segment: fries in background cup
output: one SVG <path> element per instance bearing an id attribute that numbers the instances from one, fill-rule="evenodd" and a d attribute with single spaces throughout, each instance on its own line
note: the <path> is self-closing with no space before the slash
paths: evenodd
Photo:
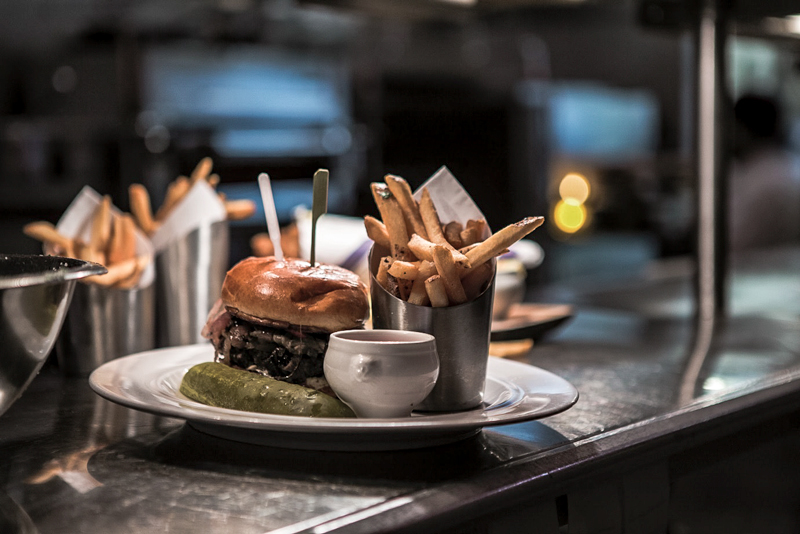
<path id="1" fill-rule="evenodd" d="M 88 240 L 66 236 L 49 222 L 38 221 L 27 224 L 23 229 L 24 234 L 42 242 L 47 252 L 101 264 L 107 268 L 107 273 L 85 278 L 81 282 L 122 289 L 129 289 L 136 287 L 144 270 L 153 261 L 150 254 L 137 254 L 136 235 L 136 226 L 131 214 L 120 212 L 112 208 L 111 198 L 106 194 L 101 200 L 87 222 L 89 226 Z"/>
<path id="2" fill-rule="evenodd" d="M 543 217 L 529 217 L 512 224 L 485 238 L 488 227 L 484 219 L 472 219 L 463 224 L 457 221 L 442 222 L 427 187 L 422 190 L 419 202 L 411 195 L 408 183 L 401 177 L 387 174 L 385 183 L 378 182 L 371 184 L 371 189 L 382 220 L 367 216 L 364 221 L 367 234 L 377 245 L 390 251 L 390 255 L 382 259 L 376 278 L 379 284 L 392 294 L 415 305 L 438 307 L 457 305 L 474 300 L 489 286 L 494 270 L 492 259 L 505 253 L 511 245 L 529 234 L 543 223 Z"/>
<path id="3" fill-rule="evenodd" d="M 281 228 L 281 248 L 285 256 L 291 258 L 300 258 L 299 228 L 295 222 Z M 263 257 L 274 255 L 274 246 L 268 233 L 266 232 L 260 232 L 251 236 L 250 243 L 251 251 L 254 256 Z"/>
<path id="4" fill-rule="evenodd" d="M 212 158 L 204 157 L 197 165 L 189 176 L 179 176 L 168 185 L 164 200 L 159 208 L 154 212 L 150 196 L 146 188 L 141 184 L 132 184 L 128 190 L 131 209 L 135 221 L 139 228 L 147 235 L 152 237 L 174 209 L 184 200 L 194 184 L 200 181 L 205 181 L 215 190 L 221 178 L 216 174 L 212 174 L 213 164 Z M 218 192 L 219 198 L 224 204 L 227 220 L 242 220 L 250 217 L 256 212 L 256 204 L 248 199 L 242 199 L 232 200 L 226 199 L 223 193 Z"/>

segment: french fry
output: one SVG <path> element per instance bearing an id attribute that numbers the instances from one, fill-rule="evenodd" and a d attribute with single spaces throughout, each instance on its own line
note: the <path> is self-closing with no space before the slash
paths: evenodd
<path id="1" fill-rule="evenodd" d="M 433 250 L 437 245 L 423 238 L 416 234 L 413 234 L 408 242 L 408 249 L 415 257 L 429 261 L 433 261 Z M 465 254 L 453 249 L 449 249 L 454 261 L 460 268 L 468 268 L 470 264 Z"/>
<path id="2" fill-rule="evenodd" d="M 255 214 L 256 210 L 256 205 L 251 199 L 240 199 L 236 200 L 225 200 L 224 205 L 226 212 L 226 218 L 229 220 L 243 220 L 248 218 Z"/>
<path id="3" fill-rule="evenodd" d="M 520 340 L 495 342 L 490 342 L 489 354 L 496 357 L 507 358 L 516 358 L 525 356 L 531 349 L 534 345 L 534 341 L 531 339 L 524 339 Z"/>
<path id="4" fill-rule="evenodd" d="M 366 231 L 369 238 L 378 245 L 384 247 L 388 250 L 391 247 L 387 230 L 384 224 L 377 219 L 371 216 L 364 216 L 364 222 Z"/>
<path id="5" fill-rule="evenodd" d="M 152 260 L 148 255 L 141 255 L 135 258 L 135 267 L 130 276 L 116 283 L 115 286 L 120 289 L 131 289 L 137 285 L 143 272 Z"/>
<path id="6" fill-rule="evenodd" d="M 466 227 L 460 232 L 460 237 L 462 245 L 461 249 L 468 246 L 472 245 L 479 241 L 479 235 L 476 227 Z"/>
<path id="7" fill-rule="evenodd" d="M 300 257 L 300 242 L 299 229 L 296 223 L 293 222 L 281 229 L 281 244 L 285 257 L 295 258 Z"/>
<path id="8" fill-rule="evenodd" d="M 376 279 L 379 284 L 385 289 L 390 292 L 389 273 L 389 269 L 393 260 L 390 256 L 386 256 L 380 259 L 378 270 L 376 274 Z"/>
<path id="9" fill-rule="evenodd" d="M 432 308 L 433 307 L 447 307 L 449 303 L 445 287 L 441 279 L 440 275 L 434 275 L 425 280 L 425 285 Z"/>
<path id="10" fill-rule="evenodd" d="M 69 257 L 74 254 L 73 240 L 60 233 L 51 223 L 43 221 L 27 223 L 23 228 L 23 233 L 32 238 L 44 243 L 49 244 L 62 250 L 70 252 Z"/>
<path id="11" fill-rule="evenodd" d="M 191 185 L 189 178 L 181 176 L 169 184 L 164 201 L 160 208 L 157 211 L 155 215 L 155 220 L 160 222 L 164 220 L 175 206 L 177 206 L 190 189 Z"/>
<path id="12" fill-rule="evenodd" d="M 403 300 L 406 300 L 411 289 L 412 281 L 397 278 L 391 274 L 391 267 L 396 260 L 390 256 L 384 256 L 379 265 L 379 270 L 376 278 L 381 285 L 385 289 L 394 296 Z M 385 269 L 385 273 L 381 272 Z"/>
<path id="13" fill-rule="evenodd" d="M 460 304 L 467 301 L 467 297 L 461 282 L 460 277 L 451 253 L 444 246 L 438 245 L 434 248 L 433 258 L 434 256 L 434 263 L 444 285 L 449 301 L 453 304 Z"/>
<path id="14" fill-rule="evenodd" d="M 148 235 L 152 235 L 157 230 L 157 225 L 154 220 L 149 193 L 144 185 L 140 184 L 132 184 L 129 188 L 129 199 L 131 212 L 139 228 Z"/>
<path id="15" fill-rule="evenodd" d="M 408 298 L 408 302 L 412 304 L 423 306 L 430 304 L 430 300 L 425 285 L 425 280 L 436 274 L 436 269 L 435 264 L 431 261 L 422 260 L 419 264 L 417 276 L 413 282 Z"/>
<path id="16" fill-rule="evenodd" d="M 75 243 L 72 239 L 67 246 L 62 248 L 54 247 L 52 252 L 57 255 L 61 255 L 65 257 L 76 258 L 75 249 Z"/>
<path id="17" fill-rule="evenodd" d="M 406 180 L 400 177 L 389 174 L 385 176 L 385 181 L 390 191 L 398 201 L 403 212 L 408 234 L 416 233 L 427 240 L 427 232 L 421 216 L 417 202 L 414 198 L 409 185 Z"/>
<path id="18" fill-rule="evenodd" d="M 460 234 L 462 245 L 460 248 L 468 246 L 478 242 L 482 240 L 486 226 L 486 221 L 483 219 L 469 219 Z"/>
<path id="19" fill-rule="evenodd" d="M 425 284 L 425 280 L 422 280 L 419 285 L 415 281 L 409 294 L 407 301 L 410 304 L 421 306 L 425 306 L 430 305 L 430 301 Z M 421 291 L 417 288 L 421 288 Z"/>
<path id="20" fill-rule="evenodd" d="M 472 244 L 463 247 L 459 249 L 459 252 L 465 255 L 471 250 L 477 246 L 477 244 Z"/>
<path id="21" fill-rule="evenodd" d="M 208 184 L 213 188 L 215 188 L 219 185 L 220 181 L 220 177 L 219 175 L 215 173 L 210 175 L 207 180 Z"/>
<path id="22" fill-rule="evenodd" d="M 457 221 L 452 221 L 444 225 L 443 232 L 447 240 L 453 248 L 458 249 L 462 248 L 463 244 L 461 236 L 461 233 L 463 229 L 461 223 Z"/>
<path id="23" fill-rule="evenodd" d="M 469 260 L 471 266 L 476 266 L 500 254 L 512 244 L 518 241 L 540 226 L 544 221 L 543 217 L 528 217 L 518 222 L 514 223 L 507 226 L 483 241 L 467 252 L 466 256 Z"/>
<path id="24" fill-rule="evenodd" d="M 435 244 L 423 238 L 417 234 L 413 234 L 408 242 L 408 248 L 418 259 L 432 261 L 433 259 L 433 251 Z"/>
<path id="25" fill-rule="evenodd" d="M 107 266 L 107 273 L 100 275 L 85 278 L 85 281 L 93 283 L 106 287 L 111 287 L 129 278 L 134 275 L 138 267 L 138 258 L 134 257 L 122 262 Z"/>
<path id="26" fill-rule="evenodd" d="M 403 300 L 407 301 L 413 284 L 413 280 L 399 278 L 395 277 L 390 273 L 389 275 L 391 280 L 394 280 L 397 285 L 398 289 L 399 297 Z"/>
<path id="27" fill-rule="evenodd" d="M 482 241 L 487 224 L 485 219 L 469 219 L 466 224 L 466 228 L 474 228 L 477 234 L 477 239 Z"/>
<path id="28" fill-rule="evenodd" d="M 259 257 L 265 257 L 274 255 L 274 246 L 269 236 L 266 232 L 262 232 L 253 235 L 250 240 L 250 246 L 252 255 Z"/>
<path id="29" fill-rule="evenodd" d="M 299 245 L 299 232 L 296 224 L 293 223 L 285 227 L 281 228 L 281 247 L 286 258 L 296 258 L 300 256 Z M 274 246 L 268 233 L 266 232 L 260 232 L 252 236 L 250 240 L 250 246 L 253 255 L 259 257 L 274 256 Z"/>
<path id="30" fill-rule="evenodd" d="M 391 193 L 386 185 L 382 183 L 372 183 L 371 188 L 373 196 L 388 234 L 390 243 L 390 252 L 395 259 L 409 259 L 407 246 L 409 238 L 403 216 L 402 210 L 398 202 Z"/>
<path id="31" fill-rule="evenodd" d="M 106 257 L 109 264 L 113 264 L 125 261 L 136 256 L 136 246 L 135 223 L 131 215 L 127 214 L 122 214 L 117 216 L 113 217 L 112 228 L 112 233 L 107 252 Z"/>
<path id="32" fill-rule="evenodd" d="M 74 257 L 77 259 L 106 265 L 107 261 L 104 253 L 95 249 L 94 247 L 76 238 L 73 242 Z"/>
<path id="33" fill-rule="evenodd" d="M 419 262 L 411 262 L 399 260 L 395 260 L 389 268 L 389 274 L 398 279 L 415 281 L 419 271 Z"/>
<path id="34" fill-rule="evenodd" d="M 111 197 L 105 194 L 98 208 L 92 217 L 91 234 L 89 245 L 96 251 L 105 251 L 108 245 L 110 239 L 112 222 L 111 217 Z"/>
<path id="35" fill-rule="evenodd" d="M 404 300 L 408 298 L 403 295 L 399 282 L 402 282 L 390 275 L 388 275 L 388 290 L 391 294 L 397 298 Z"/>
<path id="36" fill-rule="evenodd" d="M 198 163 L 193 171 L 190 176 L 191 185 L 201 180 L 207 180 L 210 175 L 211 171 L 213 167 L 213 162 L 212 158 L 208 157 L 204 157 Z"/>
<path id="37" fill-rule="evenodd" d="M 468 300 L 471 301 L 478 297 L 486 288 L 494 273 L 494 269 L 491 262 L 484 262 L 468 272 L 465 276 L 462 277 L 461 282 Z"/>
<path id="38" fill-rule="evenodd" d="M 442 226 L 437 211 L 427 188 L 423 188 L 419 206 L 420 214 L 424 224 L 427 234 L 427 239 L 434 243 L 447 246 L 448 244 L 442 230 Z"/>

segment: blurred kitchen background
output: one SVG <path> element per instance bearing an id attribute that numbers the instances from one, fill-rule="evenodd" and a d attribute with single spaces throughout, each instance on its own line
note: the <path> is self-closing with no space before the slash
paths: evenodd
<path id="1" fill-rule="evenodd" d="M 348 215 L 376 214 L 367 184 L 391 173 L 403 176 L 415 187 L 444 164 L 461 180 L 495 229 L 529 215 L 546 215 L 547 225 L 531 236 L 546 250 L 546 261 L 532 276 L 532 283 L 583 279 L 626 280 L 659 260 L 686 258 L 695 247 L 695 54 L 693 3 L 673 0 L 600 1 L 336 0 L 313 2 L 289 0 L 3 0 L 0 5 L 0 246 L 2 252 L 40 252 L 40 244 L 21 234 L 23 224 L 40 219 L 55 222 L 83 185 L 90 185 L 127 210 L 127 186 L 143 182 L 158 205 L 170 180 L 190 172 L 203 156 L 213 157 L 221 188 L 230 198 L 258 198 L 256 178 L 261 171 L 271 174 L 282 223 L 289 223 L 294 206 L 311 203 L 310 177 L 319 166 L 331 170 L 330 212 Z M 741 0 L 730 5 L 731 22 L 726 54 L 731 168 L 731 250 L 798 241 L 800 226 L 800 21 L 800 7 L 776 0 L 767 3 Z M 249 236 L 266 229 L 261 215 L 232 224 L 231 262 L 249 253 Z"/>

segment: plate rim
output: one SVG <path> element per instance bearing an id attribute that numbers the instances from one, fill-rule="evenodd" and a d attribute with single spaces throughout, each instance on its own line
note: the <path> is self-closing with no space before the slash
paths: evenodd
<path id="1" fill-rule="evenodd" d="M 517 403 L 498 415 L 479 408 L 462 412 L 427 413 L 405 418 L 380 419 L 318 418 L 249 412 L 206 406 L 189 399 L 175 397 L 176 406 L 144 402 L 138 395 L 119 393 L 126 388 L 121 382 L 133 380 L 131 384 L 147 389 L 144 378 L 132 378 L 119 373 L 132 366 L 149 364 L 151 359 L 180 358 L 161 371 L 159 380 L 166 380 L 168 374 L 204 361 L 212 361 L 214 348 L 208 342 L 199 344 L 160 348 L 121 357 L 102 364 L 90 374 L 89 383 L 96 394 L 112 402 L 140 411 L 202 424 L 256 431 L 293 433 L 392 432 L 458 432 L 492 426 L 519 423 L 551 416 L 571 408 L 579 400 L 579 392 L 570 382 L 551 372 L 525 363 L 489 356 L 488 375 L 496 380 L 497 367 L 509 373 L 515 371 L 531 376 L 535 375 L 561 385 L 564 391 L 558 397 L 565 397 L 560 403 L 538 409 L 521 409 Z M 533 397 L 526 390 L 523 401 Z M 515 385 L 514 379 L 503 379 Z"/>

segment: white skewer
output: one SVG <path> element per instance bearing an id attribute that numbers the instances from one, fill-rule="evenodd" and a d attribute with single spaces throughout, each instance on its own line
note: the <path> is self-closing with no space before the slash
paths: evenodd
<path id="1" fill-rule="evenodd" d="M 258 182 L 265 214 L 268 232 L 269 236 L 274 248 L 274 256 L 281 261 L 284 257 L 281 245 L 281 233 L 269 175 L 266 173 L 261 173 L 258 178 Z"/>

